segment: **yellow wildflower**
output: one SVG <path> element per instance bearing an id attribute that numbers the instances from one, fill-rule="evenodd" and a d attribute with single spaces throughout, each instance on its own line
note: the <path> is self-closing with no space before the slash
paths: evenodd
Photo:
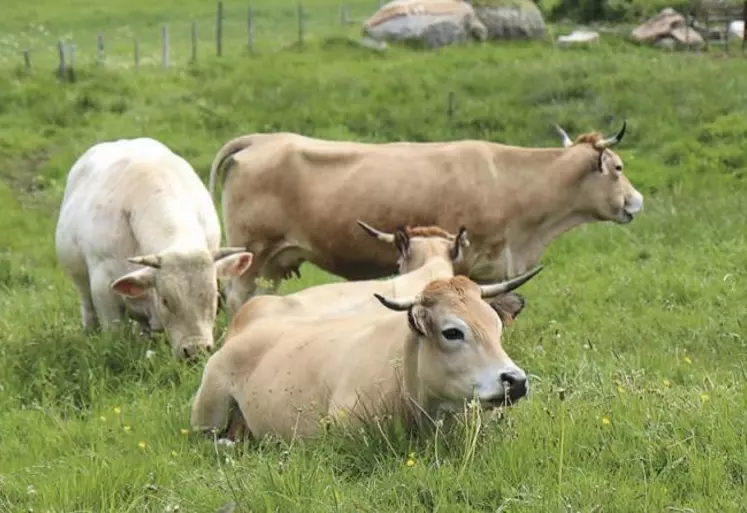
<path id="1" fill-rule="evenodd" d="M 131 427 L 129 425 L 125 425 L 124 428 L 123 428 L 125 432 L 129 432 L 131 431 Z"/>
<path id="2" fill-rule="evenodd" d="M 607 425 L 611 424 L 611 420 L 607 416 L 603 416 L 601 420 L 601 421 L 603 425 Z"/>
<path id="3" fill-rule="evenodd" d="M 146 442 L 142 441 L 141 440 L 138 444 L 138 445 L 141 449 L 145 449 L 146 445 Z"/>
<path id="4" fill-rule="evenodd" d="M 669 387 L 671 386 L 671 382 L 667 379 L 664 379 L 663 381 L 663 385 L 668 388 Z"/>
<path id="5" fill-rule="evenodd" d="M 617 389 L 618 393 L 625 393 L 625 391 L 626 391 L 624 387 L 620 386 L 618 386 Z"/>
<path id="6" fill-rule="evenodd" d="M 689 356 L 685 356 L 684 358 L 684 362 L 689 365 L 693 362 Z"/>
<path id="7" fill-rule="evenodd" d="M 704 403 L 708 401 L 710 398 L 708 393 L 702 393 L 700 396 L 700 401 Z"/>
<path id="8" fill-rule="evenodd" d="M 189 434 L 189 430 L 181 427 L 180 432 L 183 435 L 187 435 Z"/>
<path id="9" fill-rule="evenodd" d="M 119 415 L 121 413 L 121 409 L 118 405 L 116 408 L 115 406 L 113 410 L 116 415 Z"/>
<path id="10" fill-rule="evenodd" d="M 106 417 L 104 416 L 100 416 L 99 419 L 100 421 L 104 422 L 106 421 Z"/>
<path id="11" fill-rule="evenodd" d="M 177 452 L 174 450 L 171 451 L 171 456 L 175 457 L 177 456 Z"/>
<path id="12" fill-rule="evenodd" d="M 415 457 L 415 453 L 414 452 L 410 452 L 412 453 L 409 453 L 406 463 L 407 466 L 410 467 L 414 466 L 416 463 Z"/>

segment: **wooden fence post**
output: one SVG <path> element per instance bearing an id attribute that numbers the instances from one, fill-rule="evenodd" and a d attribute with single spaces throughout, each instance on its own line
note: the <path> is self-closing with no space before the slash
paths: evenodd
<path id="1" fill-rule="evenodd" d="M 136 37 L 134 40 L 134 50 L 133 48 L 134 54 L 134 64 L 135 70 L 139 70 L 139 45 L 138 40 Z"/>
<path id="2" fill-rule="evenodd" d="M 191 27 L 191 62 L 194 63 L 197 61 L 197 41 L 198 37 L 197 28 L 197 23 L 193 21 Z"/>
<path id="3" fill-rule="evenodd" d="M 75 55 L 76 45 L 72 44 L 67 45 L 69 58 L 68 61 L 67 77 L 70 82 L 75 82 L 74 59 Z"/>
<path id="4" fill-rule="evenodd" d="M 58 54 L 59 58 L 58 77 L 60 80 L 64 80 L 66 68 L 65 67 L 65 56 L 64 45 L 61 39 L 58 42 Z"/>
<path id="5" fill-rule="evenodd" d="M 102 33 L 97 33 L 97 65 L 102 67 L 104 59 L 104 42 Z"/>
<path id="6" fill-rule="evenodd" d="M 301 1 L 299 1 L 298 6 L 298 41 L 299 45 L 303 45 L 304 41 L 304 12 L 303 5 Z"/>
<path id="7" fill-rule="evenodd" d="M 747 34 L 747 0 L 745 0 L 743 7 L 743 14 L 742 18 L 743 24 L 742 50 L 742 52 L 744 52 L 747 41 L 745 37 Z"/>
<path id="8" fill-rule="evenodd" d="M 24 65 L 27 72 L 30 72 L 32 67 L 31 62 L 30 53 L 28 49 L 23 50 L 24 61 Z"/>
<path id="9" fill-rule="evenodd" d="M 222 57 L 222 47 L 223 25 L 223 4 L 222 0 L 219 0 L 217 5 L 216 24 L 216 43 L 217 55 Z"/>
<path id="10" fill-rule="evenodd" d="M 455 94 L 452 90 L 448 93 L 447 108 L 447 117 L 450 123 L 452 121 L 455 113 L 456 103 L 456 99 Z"/>
<path id="11" fill-rule="evenodd" d="M 254 53 L 254 16 L 253 3 L 250 2 L 248 9 L 248 23 L 247 27 L 248 33 L 248 49 L 250 53 Z"/>
<path id="12" fill-rule="evenodd" d="M 168 26 L 164 25 L 162 28 L 162 65 L 164 69 L 169 69 L 169 37 Z"/>
<path id="13" fill-rule="evenodd" d="M 349 19 L 348 12 L 348 6 L 346 2 L 342 2 L 341 7 L 341 24 L 343 27 L 347 26 L 349 22 L 348 19 Z"/>

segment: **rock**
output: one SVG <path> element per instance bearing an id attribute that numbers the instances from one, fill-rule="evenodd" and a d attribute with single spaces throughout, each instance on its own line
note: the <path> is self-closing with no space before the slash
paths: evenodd
<path id="1" fill-rule="evenodd" d="M 563 46 L 568 46 L 590 44 L 598 44 L 600 41 L 600 36 L 598 32 L 592 31 L 577 30 L 568 35 L 562 35 L 558 36 L 557 41 L 558 45 Z"/>
<path id="2" fill-rule="evenodd" d="M 744 36 L 744 20 L 736 20 L 729 23 L 728 29 L 728 39 L 737 39 L 742 40 Z"/>
<path id="3" fill-rule="evenodd" d="M 671 30 L 668 36 L 672 38 L 681 46 L 694 47 L 700 47 L 705 43 L 704 38 L 697 31 L 690 27 L 683 26 L 681 27 L 677 27 Z"/>
<path id="4" fill-rule="evenodd" d="M 677 41 L 670 37 L 663 37 L 659 39 L 654 43 L 655 47 L 670 51 L 676 50 L 677 46 Z"/>
<path id="5" fill-rule="evenodd" d="M 657 15 L 635 28 L 632 32 L 631 36 L 633 41 L 641 43 L 655 43 L 660 37 L 668 36 L 675 27 L 685 27 L 685 18 L 679 13 L 671 8 L 665 8 Z"/>
<path id="6" fill-rule="evenodd" d="M 542 13 L 534 2 L 530 0 L 476 0 L 472 2 L 474 10 L 482 23 L 488 30 L 487 39 L 540 39 L 545 36 L 546 28 Z"/>
<path id="7" fill-rule="evenodd" d="M 467 3 L 457 0 L 395 0 L 386 4 L 372 16 L 364 22 L 363 31 L 364 35 L 376 41 L 401 41 L 433 48 L 474 40 L 484 41 L 488 30 L 480 21 L 472 7 Z"/>

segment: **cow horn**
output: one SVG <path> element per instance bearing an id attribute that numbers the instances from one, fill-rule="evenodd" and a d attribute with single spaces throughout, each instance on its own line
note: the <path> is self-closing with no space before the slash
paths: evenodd
<path id="1" fill-rule="evenodd" d="M 374 293 L 374 295 L 381 304 L 388 308 L 392 310 L 399 311 L 403 311 L 407 310 L 419 301 L 417 297 L 411 297 L 388 299 L 378 294 L 379 293 Z"/>
<path id="2" fill-rule="evenodd" d="M 563 146 L 566 147 L 570 147 L 573 143 L 569 136 L 568 135 L 559 125 L 555 124 L 554 126 L 556 130 L 562 139 Z"/>
<path id="3" fill-rule="evenodd" d="M 484 298 L 491 298 L 503 293 L 504 293 L 514 290 L 528 281 L 542 270 L 544 266 L 540 265 L 530 271 L 511 279 L 496 284 L 484 285 L 480 285 L 481 297 Z"/>
<path id="4" fill-rule="evenodd" d="M 379 240 L 393 245 L 395 238 L 393 234 L 381 232 L 382 231 L 377 230 L 371 226 L 360 220 L 356 221 L 368 234 L 377 238 Z"/>
<path id="5" fill-rule="evenodd" d="M 213 261 L 215 262 L 233 254 L 239 253 L 247 251 L 247 248 L 241 247 L 223 247 L 212 252 Z"/>
<path id="6" fill-rule="evenodd" d="M 615 135 L 611 137 L 598 142 L 596 146 L 600 149 L 603 148 L 613 146 L 619 143 L 622 139 L 625 133 L 627 124 L 627 122 L 625 119 L 621 128 L 619 132 Z"/>
<path id="7" fill-rule="evenodd" d="M 160 269 L 162 264 L 162 260 L 160 256 L 155 254 L 133 257 L 127 259 L 129 262 L 140 265 L 148 266 L 156 269 Z"/>

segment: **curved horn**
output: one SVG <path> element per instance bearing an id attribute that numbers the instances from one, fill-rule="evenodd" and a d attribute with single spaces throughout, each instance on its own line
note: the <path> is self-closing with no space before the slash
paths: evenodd
<path id="1" fill-rule="evenodd" d="M 382 231 L 377 230 L 364 222 L 360 220 L 357 220 L 358 225 L 366 231 L 370 235 L 377 238 L 379 240 L 393 245 L 395 238 L 393 234 L 381 232 Z"/>
<path id="2" fill-rule="evenodd" d="M 241 247 L 224 247 L 212 252 L 213 260 L 214 262 L 233 254 L 239 253 L 243 252 L 248 251 L 247 248 Z"/>
<path id="3" fill-rule="evenodd" d="M 386 307 L 392 310 L 399 311 L 403 311 L 407 310 L 419 301 L 416 296 L 411 297 L 388 299 L 382 296 L 375 292 L 374 295 L 379 302 Z"/>
<path id="4" fill-rule="evenodd" d="M 569 136 L 568 135 L 559 125 L 555 124 L 554 127 L 562 139 L 563 146 L 566 147 L 570 147 L 573 143 Z"/>
<path id="5" fill-rule="evenodd" d="M 141 256 L 128 258 L 127 260 L 132 263 L 140 265 L 148 266 L 156 269 L 160 269 L 162 264 L 161 256 L 155 254 Z"/>
<path id="6" fill-rule="evenodd" d="M 481 298 L 491 298 L 503 293 L 504 293 L 514 290 L 528 281 L 542 270 L 544 266 L 540 265 L 534 268 L 534 269 L 514 278 L 496 284 L 484 285 L 479 286 L 481 291 Z"/>
<path id="7" fill-rule="evenodd" d="M 625 119 L 621 128 L 619 132 L 615 135 L 611 137 L 598 142 L 596 145 L 599 148 L 607 147 L 612 146 L 617 144 L 621 141 L 624 136 L 626 130 L 627 122 Z"/>

